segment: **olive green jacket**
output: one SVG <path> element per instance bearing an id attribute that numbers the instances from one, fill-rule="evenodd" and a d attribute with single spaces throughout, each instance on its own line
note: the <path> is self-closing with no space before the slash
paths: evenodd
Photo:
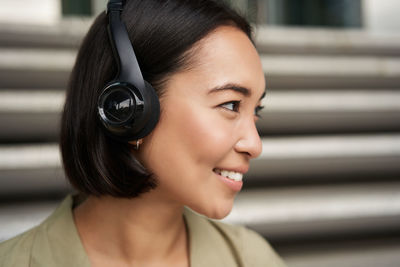
<path id="1" fill-rule="evenodd" d="M 0 267 L 79 267 L 89 267 L 90 263 L 88 257 L 80 240 L 73 218 L 72 210 L 73 204 L 73 198 L 69 195 L 50 217 L 46 219 L 43 223 L 24 233 L 0 244 Z M 183 213 L 189 231 L 190 247 L 190 267 L 197 267 L 237 267 L 285 267 L 284 263 L 265 240 L 253 231 L 243 227 L 233 226 L 209 220 L 187 209 Z"/>

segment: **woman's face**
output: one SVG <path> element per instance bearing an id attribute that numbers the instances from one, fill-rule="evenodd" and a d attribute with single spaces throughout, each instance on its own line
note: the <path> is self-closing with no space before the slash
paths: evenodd
<path id="1" fill-rule="evenodd" d="M 138 152 L 138 158 L 157 178 L 158 186 L 155 190 L 164 200 L 188 206 L 192 209 L 211 218 L 223 218 L 232 210 L 234 197 L 243 185 L 239 178 L 249 169 L 249 160 L 261 154 L 262 146 L 255 124 L 257 118 L 255 114 L 265 90 L 264 75 L 259 57 L 252 43 L 244 33 L 233 27 L 226 26 L 219 28 L 202 40 L 196 54 L 196 63 L 193 68 L 174 74 L 166 85 L 165 92 L 160 101 L 162 111 L 159 123 L 153 132 L 145 138 Z"/>

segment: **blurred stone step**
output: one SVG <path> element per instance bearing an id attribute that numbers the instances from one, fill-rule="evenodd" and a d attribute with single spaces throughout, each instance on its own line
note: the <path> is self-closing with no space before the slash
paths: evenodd
<path id="1" fill-rule="evenodd" d="M 324 239 L 341 236 L 351 238 L 351 236 L 396 231 L 400 231 L 400 182 L 392 182 L 390 183 L 374 183 L 313 186 L 278 188 L 255 189 L 242 192 L 237 196 L 232 212 L 225 220 L 232 223 L 244 224 L 258 231 L 271 240 L 300 240 Z"/>
<path id="2" fill-rule="evenodd" d="M 245 182 L 249 183 L 277 181 L 297 182 L 313 179 L 322 184 L 329 177 L 340 181 L 355 176 L 362 178 L 366 176 L 372 176 L 377 180 L 390 176 L 400 176 L 400 134 L 391 135 L 365 136 L 342 136 L 267 138 L 263 138 L 263 152 L 259 158 L 252 161 L 250 171 L 245 178 Z M 25 194 L 29 192 L 56 192 L 68 190 L 61 168 L 59 151 L 57 144 L 42 144 L 38 145 L 0 145 L 0 181 L 2 185 L 0 189 L 0 195 L 12 195 Z"/>
<path id="3" fill-rule="evenodd" d="M 335 267 L 339 266 L 344 267 L 353 267 L 357 266 L 370 267 L 382 266 L 389 267 L 397 267 L 400 261 L 400 242 L 399 238 L 387 238 L 388 240 L 384 239 L 380 240 L 369 239 L 363 240 L 335 242 L 329 242 L 329 244 L 321 243 L 310 245 L 304 244 L 300 244 L 295 248 L 288 251 L 283 250 L 279 250 L 279 246 L 276 247 L 287 264 L 292 267 Z"/>
<path id="4" fill-rule="evenodd" d="M 400 130 L 400 90 L 386 90 L 382 89 L 368 90 L 363 90 L 267 90 L 267 95 L 263 101 L 264 109 L 261 113 L 261 118 L 257 124 L 260 134 L 289 134 L 336 133 L 352 132 L 381 131 L 389 131 Z"/>
<path id="5" fill-rule="evenodd" d="M 75 50 L 38 49 L 28 49 L 0 48 L 0 88 L 39 88 L 43 89 L 48 88 L 65 88 L 67 83 L 68 77 L 74 63 L 76 52 Z"/>
<path id="6" fill-rule="evenodd" d="M 324 54 L 359 55 L 400 56 L 400 34 L 394 32 L 390 33 L 375 32 L 360 30 L 342 30 L 314 28 L 300 28 L 257 25 L 255 39 L 260 53 L 275 54 Z M 77 48 L 79 44 L 93 20 L 93 18 L 63 18 L 59 23 L 51 26 L 26 25 L 0 24 L 0 47 L 6 47 Z"/>
<path id="7" fill-rule="evenodd" d="M 361 57 L 315 56 L 262 55 L 261 58 L 267 79 L 267 88 L 305 89 L 316 88 L 320 89 L 335 88 L 397 88 L 400 83 L 400 59 L 395 58 Z M 75 59 L 76 50 L 36 49 L 21 49 L 1 48 L 0 53 L 0 88 L 64 88 Z"/>
<path id="8" fill-rule="evenodd" d="M 74 17 L 76 18 L 65 18 L 55 25 L 31 25 L 9 24 L 0 24 L 0 47 L 41 48 L 62 48 L 77 49 L 83 37 L 93 20 L 93 18 Z"/>
<path id="9" fill-rule="evenodd" d="M 275 54 L 280 54 L 329 55 L 339 55 L 356 56 L 365 55 L 388 56 L 400 56 L 400 34 L 395 32 L 376 32 L 361 30 L 351 30 L 319 28 L 300 28 L 264 26 L 259 25 L 256 29 L 256 41 L 257 47 L 260 53 Z"/>
<path id="10" fill-rule="evenodd" d="M 64 174 L 61 167 L 59 151 L 57 144 L 41 144 L 37 145 L 2 145 L 0 148 L 0 197 L 16 198 L 28 195 L 55 194 L 69 191 L 70 187 L 64 178 Z"/>
<path id="11" fill-rule="evenodd" d="M 364 235 L 370 233 L 382 233 L 400 230 L 400 183 L 379 183 L 356 185 L 318 186 L 301 188 L 275 188 L 243 191 L 237 197 L 232 212 L 224 221 L 236 224 L 243 224 L 261 233 L 273 242 L 289 240 L 308 240 L 314 238 L 323 240 L 332 236 L 350 237 L 354 235 Z M 0 231 L 0 240 L 13 236 L 38 223 L 48 215 L 60 202 L 56 201 L 47 201 L 8 203 L 3 203 L 0 207 L 0 220 L 2 224 Z"/>
<path id="12" fill-rule="evenodd" d="M 400 131 L 400 91 L 378 89 L 376 90 L 307 90 L 303 91 L 291 90 L 269 90 L 263 104 L 265 108 L 261 114 L 261 118 L 257 124 L 260 134 L 296 134 L 335 133 L 370 131 L 374 132 L 381 131 Z M 0 134 L 0 140 L 15 141 L 33 140 L 52 141 L 56 140 L 58 134 L 60 114 L 63 107 L 64 97 L 64 90 L 11 90 L 0 90 L 0 124 L 4 126 Z"/>
<path id="13" fill-rule="evenodd" d="M 249 182 L 279 182 L 314 181 L 321 182 L 333 180 L 340 181 L 355 177 L 362 179 L 369 177 L 375 179 L 383 179 L 386 177 L 400 177 L 400 134 L 377 134 L 373 135 L 347 135 L 313 136 L 273 137 L 266 137 L 262 138 L 263 146 L 263 152 L 259 157 L 251 161 L 250 171 L 247 175 Z"/>
<path id="14" fill-rule="evenodd" d="M 400 58 L 371 57 L 369 56 L 358 57 L 336 56 L 294 55 L 261 55 L 261 59 L 264 71 L 266 75 L 267 88 L 304 89 L 322 89 L 343 88 L 347 89 L 356 88 L 361 88 L 365 89 L 374 88 L 398 88 L 400 83 Z"/>
<path id="15" fill-rule="evenodd" d="M 59 132 L 59 125 L 60 115 L 64 104 L 65 94 L 64 90 L 4 90 L 0 92 L 0 124 L 3 125 L 0 135 L 0 140 L 5 140 L 9 142 L 16 141 L 32 140 L 51 141 L 56 140 Z"/>

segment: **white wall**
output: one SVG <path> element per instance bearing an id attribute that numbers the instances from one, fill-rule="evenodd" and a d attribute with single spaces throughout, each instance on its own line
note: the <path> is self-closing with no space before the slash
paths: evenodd
<path id="1" fill-rule="evenodd" d="M 51 25 L 56 23 L 60 20 L 61 16 L 61 0 L 0 0 L 0 23 L 27 24 Z"/>
<path id="2" fill-rule="evenodd" d="M 92 2 L 92 7 L 94 15 L 96 15 L 105 10 L 106 9 L 107 1 L 109 0 L 91 0 Z"/>
<path id="3" fill-rule="evenodd" d="M 0 0 L 0 23 L 34 24 L 45 25 L 49 25 L 56 24 L 62 18 L 61 11 L 61 0 Z M 363 10 L 364 24 L 367 30 L 381 32 L 395 31 L 400 32 L 400 0 L 363 0 Z M 92 0 L 94 12 L 96 14 L 101 11 L 104 10 L 107 0 Z M 237 4 L 242 4 L 245 0 L 240 0 Z"/>
<path id="4" fill-rule="evenodd" d="M 363 0 L 363 9 L 364 23 L 367 30 L 379 32 L 400 32 L 400 0 Z"/>

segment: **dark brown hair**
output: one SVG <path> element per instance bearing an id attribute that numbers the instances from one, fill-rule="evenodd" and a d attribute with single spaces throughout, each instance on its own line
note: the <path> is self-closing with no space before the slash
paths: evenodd
<path id="1" fill-rule="evenodd" d="M 98 196 L 103 195 L 109 195 L 117 197 L 134 197 L 155 187 L 157 182 L 132 155 L 129 144 L 115 141 L 104 134 L 97 118 L 97 99 L 103 88 L 115 75 L 117 70 L 107 34 L 107 26 L 108 20 L 104 11 L 95 20 L 83 41 L 71 74 L 61 124 L 60 148 L 65 172 L 70 182 L 79 192 Z M 245 19 L 219 1 L 205 0 L 128 0 L 125 5 L 122 16 L 145 80 L 151 83 L 160 97 L 164 85 L 170 75 L 188 67 L 193 59 L 192 53 L 187 53 L 200 40 L 219 26 L 230 25 L 242 30 L 251 40 L 251 28 Z"/>

